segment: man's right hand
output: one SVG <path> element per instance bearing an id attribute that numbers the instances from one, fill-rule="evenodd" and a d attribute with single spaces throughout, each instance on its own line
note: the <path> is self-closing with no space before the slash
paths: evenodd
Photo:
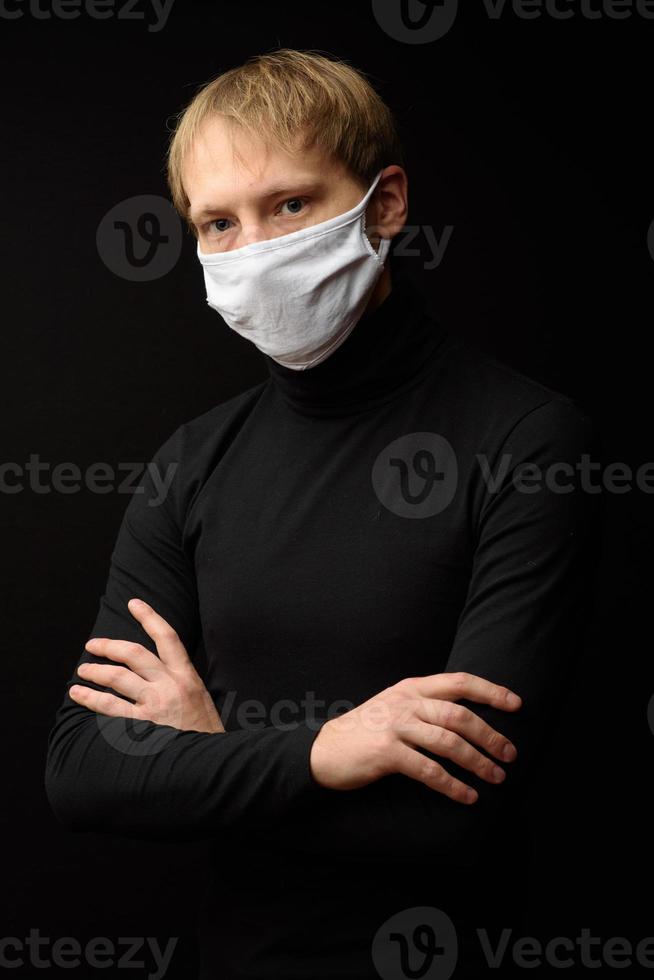
<path id="1" fill-rule="evenodd" d="M 402 773 L 459 802 L 474 803 L 478 797 L 476 791 L 451 775 L 437 762 L 418 751 L 418 747 L 449 759 L 494 784 L 504 780 L 506 772 L 470 744 L 475 743 L 499 759 L 512 762 L 518 754 L 515 746 L 470 710 L 453 702 L 463 698 L 509 711 L 516 711 L 521 705 L 521 699 L 507 688 L 467 672 L 453 672 L 403 679 L 362 704 L 324 723 L 313 742 L 310 758 L 310 768 L 315 781 L 327 788 L 349 790 L 362 787 L 392 773 Z"/>

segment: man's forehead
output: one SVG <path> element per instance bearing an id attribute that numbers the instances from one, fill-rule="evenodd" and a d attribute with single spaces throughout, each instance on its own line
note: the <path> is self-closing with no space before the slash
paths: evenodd
<path id="1" fill-rule="evenodd" d="M 315 146 L 304 146 L 301 136 L 287 145 L 283 145 L 247 129 L 224 117 L 214 116 L 204 120 L 199 127 L 188 149 L 183 169 L 190 171 L 235 170 L 235 176 L 251 174 L 253 179 L 260 179 L 266 170 L 295 168 L 300 167 L 319 170 L 324 160 L 324 154 Z"/>

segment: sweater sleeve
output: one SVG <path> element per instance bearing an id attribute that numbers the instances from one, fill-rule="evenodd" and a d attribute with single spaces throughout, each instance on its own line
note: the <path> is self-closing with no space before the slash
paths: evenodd
<path id="1" fill-rule="evenodd" d="M 265 825 L 275 827 L 305 795 L 316 791 L 306 762 L 317 731 L 303 724 L 285 732 L 271 726 L 255 731 L 230 731 L 216 734 L 177 730 L 168 726 L 100 715 L 73 701 L 67 693 L 70 683 L 84 683 L 99 690 L 110 690 L 72 676 L 48 738 L 45 783 L 48 799 L 59 820 L 72 831 L 97 831 L 155 840 L 183 840 L 224 834 L 233 829 Z M 192 557 L 184 550 L 182 533 L 183 515 L 191 493 L 183 457 L 183 425 L 157 450 L 126 508 L 111 557 L 107 582 L 90 635 L 135 641 L 156 653 L 156 645 L 126 608 L 129 599 L 137 596 L 152 605 L 177 631 L 192 660 L 202 643 L 198 597 Z M 110 663 L 83 650 L 77 665 L 82 662 Z"/>
<path id="2" fill-rule="evenodd" d="M 583 638 L 584 619 L 592 596 L 593 572 L 596 562 L 598 498 L 583 489 L 579 464 L 584 453 L 593 453 L 597 441 L 591 422 L 570 400 L 556 399 L 531 410 L 514 425 L 494 460 L 489 461 L 494 474 L 501 454 L 509 454 L 510 464 L 498 488 L 483 490 L 476 512 L 476 541 L 469 587 L 445 671 L 467 671 L 508 687 L 522 696 L 522 707 L 513 713 L 470 701 L 460 701 L 514 743 L 519 753 L 515 762 L 502 764 L 508 774 L 502 785 L 489 784 L 468 770 L 421 749 L 479 792 L 478 800 L 470 806 L 456 802 L 403 775 L 395 773 L 352 793 L 322 789 L 322 794 L 307 799 L 302 834 L 296 833 L 293 846 L 320 853 L 336 848 L 341 855 L 407 860 L 429 856 L 476 863 L 517 811 L 520 799 L 541 758 L 548 730 L 557 719 Z M 541 469 L 539 485 L 532 463 Z"/>

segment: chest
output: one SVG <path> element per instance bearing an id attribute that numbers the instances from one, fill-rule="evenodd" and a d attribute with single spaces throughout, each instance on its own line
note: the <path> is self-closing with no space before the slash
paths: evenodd
<path id="1" fill-rule="evenodd" d="M 397 434 L 420 426 L 419 418 L 399 426 L 392 414 L 385 420 L 322 424 L 266 419 L 244 427 L 215 467 L 194 508 L 195 563 L 210 689 L 219 702 L 227 697 L 235 708 L 247 702 L 260 706 L 266 717 L 281 700 L 297 705 L 315 698 L 328 712 L 335 703 L 356 704 L 405 676 L 443 670 L 470 581 L 470 555 L 466 521 L 456 498 L 439 513 L 412 514 L 410 507 L 424 499 L 425 481 L 443 469 L 408 449 L 404 467 L 398 463 L 403 457 Z M 399 497 L 384 489 L 383 468 L 386 463 Z"/>

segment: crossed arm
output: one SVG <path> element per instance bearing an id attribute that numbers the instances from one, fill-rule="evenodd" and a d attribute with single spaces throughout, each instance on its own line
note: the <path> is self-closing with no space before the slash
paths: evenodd
<path id="1" fill-rule="evenodd" d="M 311 747 L 310 768 L 315 781 L 327 789 L 356 790 L 392 773 L 402 773 L 457 801 L 472 804 L 478 794 L 414 747 L 418 746 L 453 760 L 492 783 L 502 782 L 506 771 L 473 747 L 475 742 L 503 761 L 513 761 L 517 753 L 514 745 L 468 709 L 453 702 L 463 697 L 507 711 L 516 710 L 522 702 L 518 695 L 483 678 L 460 671 L 406 679 L 322 726 Z M 178 730 L 214 733 L 225 732 L 219 713 L 175 630 L 153 608 L 133 597 L 127 607 L 156 644 L 157 656 L 137 642 L 94 637 L 85 644 L 88 651 L 112 660 L 113 664 L 82 663 L 76 670 L 80 677 L 110 689 L 118 694 L 73 684 L 68 693 L 75 702 L 99 714 L 170 726 Z"/>
<path id="2" fill-rule="evenodd" d="M 592 524 L 589 505 L 581 494 L 520 494 L 509 480 L 483 509 L 470 589 L 445 674 L 408 679 L 316 730 L 302 723 L 294 730 L 226 731 L 187 653 L 197 640 L 199 628 L 192 570 L 182 548 L 174 507 L 147 508 L 148 493 L 133 496 L 121 526 L 100 611 L 77 672 L 81 679 L 106 690 L 74 685 L 67 694 L 50 737 L 46 783 L 53 808 L 69 827 L 168 839 L 208 836 L 249 825 L 275 835 L 302 813 L 310 813 L 312 833 L 299 840 L 298 847 L 328 848 L 335 836 L 342 852 L 446 853 L 466 832 L 479 848 L 493 819 L 501 812 L 504 787 L 494 785 L 493 766 L 519 756 L 510 778 L 528 766 L 541 740 L 565 670 L 576 651 L 589 563 L 588 536 Z M 514 430 L 511 448 L 517 461 L 573 460 L 587 448 L 587 428 L 574 411 L 550 402 Z M 116 748 L 127 716 L 141 725 L 142 751 L 126 752 Z M 164 731 L 171 735 L 149 753 L 148 738 Z M 163 465 L 174 446 L 174 436 L 158 454 Z M 510 689 L 520 695 L 516 707 L 503 699 Z M 145 607 L 129 601 L 136 596 L 145 600 Z M 464 797 L 472 783 L 473 798 Z"/>

